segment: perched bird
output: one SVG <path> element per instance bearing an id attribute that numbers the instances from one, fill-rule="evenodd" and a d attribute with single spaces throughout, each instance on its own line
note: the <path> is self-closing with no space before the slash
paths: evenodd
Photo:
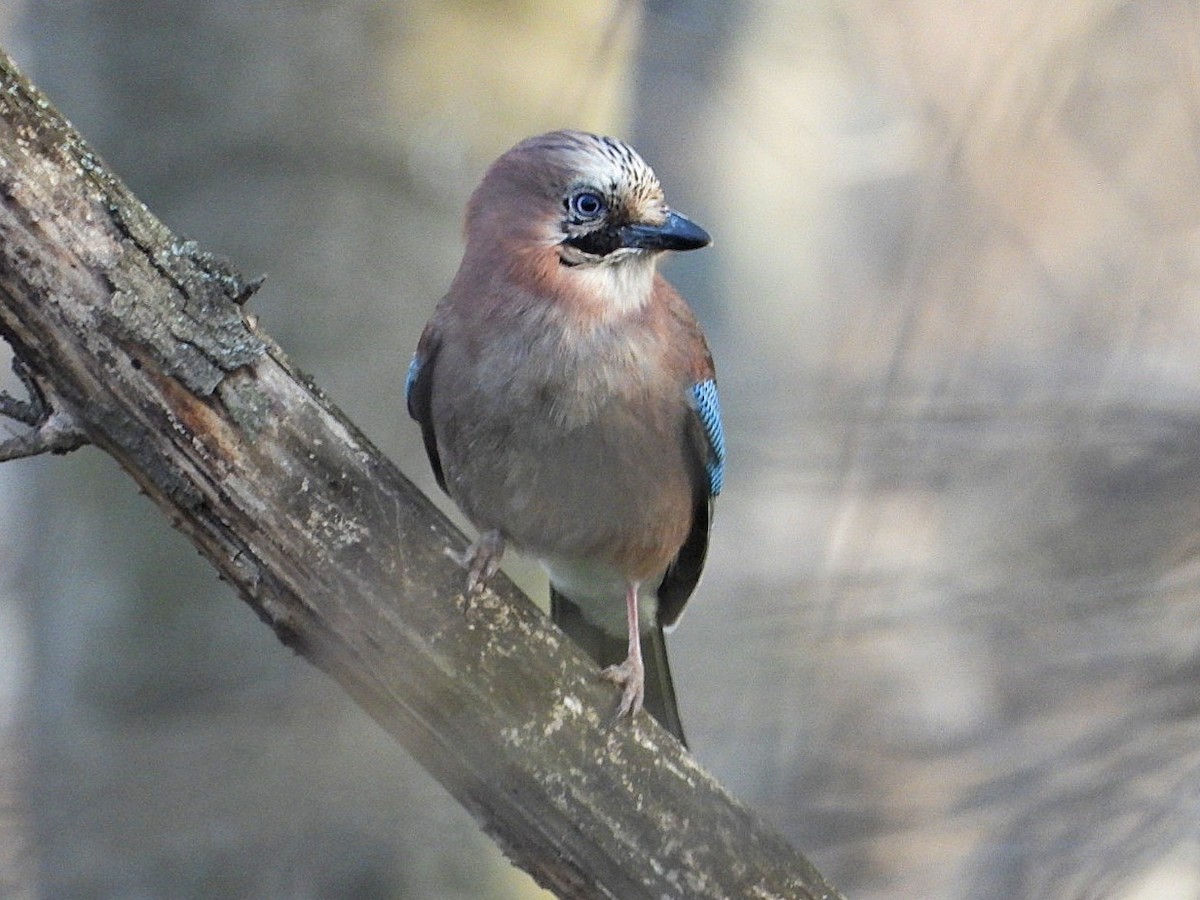
<path id="1" fill-rule="evenodd" d="M 407 375 L 408 411 L 420 425 L 435 478 L 480 532 L 464 556 L 468 594 L 483 590 L 509 544 L 539 560 L 550 576 L 553 620 L 604 667 L 601 676 L 622 686 L 618 717 L 646 707 L 682 741 L 683 737 L 661 631 L 675 623 L 700 576 L 706 557 L 714 499 L 721 490 L 725 450 L 712 358 L 691 308 L 655 269 L 662 252 L 698 249 L 711 243 L 707 232 L 667 206 L 657 177 L 637 153 L 620 140 L 576 131 L 557 131 L 522 141 L 494 162 L 469 201 L 465 226 L 466 251 L 454 281 L 425 328 Z"/>

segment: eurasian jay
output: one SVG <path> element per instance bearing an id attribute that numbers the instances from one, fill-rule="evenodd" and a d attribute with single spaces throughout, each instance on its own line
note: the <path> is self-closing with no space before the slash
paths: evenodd
<path id="1" fill-rule="evenodd" d="M 667 206 L 657 177 L 637 153 L 620 140 L 576 131 L 558 131 L 524 140 L 492 164 L 466 208 L 465 253 L 453 283 L 422 334 L 406 381 L 407 409 L 420 426 L 434 476 L 480 533 L 464 556 L 468 597 L 484 588 L 509 544 L 538 559 L 550 576 L 552 619 L 604 667 L 601 676 L 622 687 L 617 717 L 646 708 L 682 741 L 683 736 L 661 630 L 676 623 L 705 565 L 714 500 L 722 488 L 725 448 L 711 354 L 693 312 L 655 267 L 662 252 L 698 249 L 711 243 L 707 232 Z"/>

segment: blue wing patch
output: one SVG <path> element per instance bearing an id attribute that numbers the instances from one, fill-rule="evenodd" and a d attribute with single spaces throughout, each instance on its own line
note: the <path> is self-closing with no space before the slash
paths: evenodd
<path id="1" fill-rule="evenodd" d="M 704 430 L 711 453 L 706 463 L 706 468 L 709 479 L 710 496 L 715 497 L 720 494 L 723 484 L 725 460 L 726 456 L 725 441 L 716 382 L 712 378 L 692 385 L 691 392 L 696 404 L 696 411 Z"/>
<path id="2" fill-rule="evenodd" d="M 418 356 L 415 355 L 411 361 L 407 371 L 405 387 L 405 394 L 406 402 L 410 402 L 412 394 L 413 387 L 419 375 L 421 367 L 422 361 Z"/>

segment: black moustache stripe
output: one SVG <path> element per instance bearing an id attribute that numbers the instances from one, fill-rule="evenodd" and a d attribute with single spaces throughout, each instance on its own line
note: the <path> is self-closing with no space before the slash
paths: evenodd
<path id="1" fill-rule="evenodd" d="M 566 243 L 588 254 L 601 257 L 606 256 L 623 246 L 622 240 L 618 229 L 613 227 L 607 227 L 566 239 Z"/>

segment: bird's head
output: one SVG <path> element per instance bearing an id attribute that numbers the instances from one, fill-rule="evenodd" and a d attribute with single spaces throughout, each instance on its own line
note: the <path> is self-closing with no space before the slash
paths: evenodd
<path id="1" fill-rule="evenodd" d="M 535 261 L 545 277 L 592 290 L 621 306 L 639 305 L 650 292 L 655 260 L 663 251 L 686 251 L 706 246 L 712 241 L 705 230 L 667 206 L 660 183 L 652 170 L 632 148 L 617 139 L 577 131 L 558 131 L 526 139 L 507 152 L 492 165 L 469 203 L 466 227 L 468 249 L 493 257 L 498 252 Z"/>

